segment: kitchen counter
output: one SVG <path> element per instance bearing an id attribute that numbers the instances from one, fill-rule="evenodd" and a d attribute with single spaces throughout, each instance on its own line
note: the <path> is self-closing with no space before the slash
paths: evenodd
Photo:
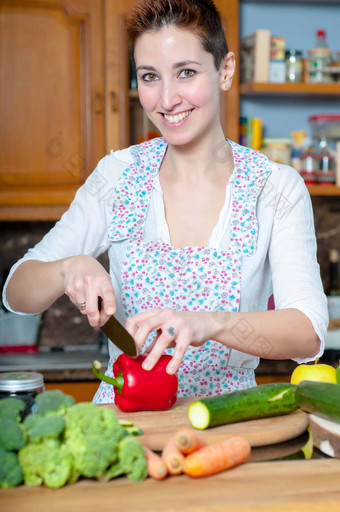
<path id="1" fill-rule="evenodd" d="M 27 488 L 23 486 L 6 490 L 0 490 L 1 510 L 8 512 L 47 512 L 73 511 L 90 512 L 97 510 L 104 512 L 223 512 L 338 512 L 340 508 L 340 460 L 332 459 L 305 460 L 247 463 L 233 469 L 211 477 L 196 480 L 185 476 L 170 477 L 160 482 L 148 478 L 144 482 L 134 483 L 124 477 L 118 478 L 107 483 L 85 480 L 58 490 L 49 489 L 45 487 L 37 488 Z"/>

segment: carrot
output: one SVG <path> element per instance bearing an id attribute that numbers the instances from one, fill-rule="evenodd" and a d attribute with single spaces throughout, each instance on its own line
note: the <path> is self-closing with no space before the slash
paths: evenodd
<path id="1" fill-rule="evenodd" d="M 174 437 L 171 437 L 166 444 L 163 449 L 162 454 L 162 459 L 168 471 L 172 475 L 177 475 L 182 473 L 183 469 L 184 455 L 179 451 L 174 442 Z"/>
<path id="2" fill-rule="evenodd" d="M 183 465 L 183 469 L 184 473 L 191 477 L 200 477 L 209 476 L 232 468 L 244 462 L 249 458 L 251 450 L 250 445 L 246 439 L 240 436 L 234 436 L 225 440 L 211 444 L 203 448 L 188 455 L 185 459 Z"/>
<path id="3" fill-rule="evenodd" d="M 177 431 L 175 435 L 174 440 L 175 444 L 181 453 L 186 455 L 195 451 L 202 448 L 208 444 L 206 440 L 200 435 L 196 433 L 193 429 L 187 428 L 182 428 Z"/>
<path id="4" fill-rule="evenodd" d="M 167 475 L 168 471 L 160 455 L 159 455 L 144 445 L 144 450 L 146 458 L 147 464 L 148 475 L 152 478 L 157 479 L 155 480 L 160 480 L 164 479 Z"/>

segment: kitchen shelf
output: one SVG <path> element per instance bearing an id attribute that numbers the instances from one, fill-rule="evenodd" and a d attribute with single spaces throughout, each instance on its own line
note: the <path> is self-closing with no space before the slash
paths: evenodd
<path id="1" fill-rule="evenodd" d="M 311 196 L 340 196 L 340 188 L 339 186 L 331 185 L 308 185 L 307 187 L 309 191 Z"/>
<path id="2" fill-rule="evenodd" d="M 330 83 L 303 83 L 305 82 L 297 83 L 263 83 L 248 82 L 240 84 L 240 93 L 243 95 L 255 96 L 268 95 L 276 96 L 285 95 L 294 95 L 321 96 L 325 95 L 330 96 L 340 96 L 340 82 Z"/>

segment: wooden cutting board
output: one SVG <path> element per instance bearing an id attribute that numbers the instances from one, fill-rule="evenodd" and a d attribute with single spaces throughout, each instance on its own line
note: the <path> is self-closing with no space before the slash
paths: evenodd
<path id="1" fill-rule="evenodd" d="M 237 434 L 245 437 L 253 447 L 272 445 L 293 439 L 305 432 L 309 423 L 308 415 L 300 410 L 286 415 L 241 422 L 212 428 L 199 431 L 209 442 L 215 442 Z M 113 404 L 108 404 L 104 407 L 112 408 L 120 419 L 129 420 L 142 429 L 143 434 L 138 437 L 143 444 L 156 451 L 161 451 L 168 440 L 177 430 L 183 427 L 191 427 L 187 414 L 188 405 L 199 398 L 179 398 L 174 408 L 167 411 L 146 411 L 131 413 L 125 413 L 121 411 Z"/>

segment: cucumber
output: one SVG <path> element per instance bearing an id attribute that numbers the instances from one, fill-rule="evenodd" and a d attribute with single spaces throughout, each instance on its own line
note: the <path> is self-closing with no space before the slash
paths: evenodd
<path id="1" fill-rule="evenodd" d="M 298 408 L 295 398 L 295 393 L 296 385 L 289 383 L 270 383 L 247 389 L 216 396 L 201 399 L 190 404 L 188 408 L 188 417 L 191 424 L 194 428 L 202 430 L 211 427 L 253 419 L 274 416 L 283 415 L 292 412 Z"/>
<path id="2" fill-rule="evenodd" d="M 297 403 L 304 411 L 309 412 L 333 421 L 340 422 L 340 385 L 332 383 L 312 381 L 303 381 L 298 384 L 295 394 Z"/>

